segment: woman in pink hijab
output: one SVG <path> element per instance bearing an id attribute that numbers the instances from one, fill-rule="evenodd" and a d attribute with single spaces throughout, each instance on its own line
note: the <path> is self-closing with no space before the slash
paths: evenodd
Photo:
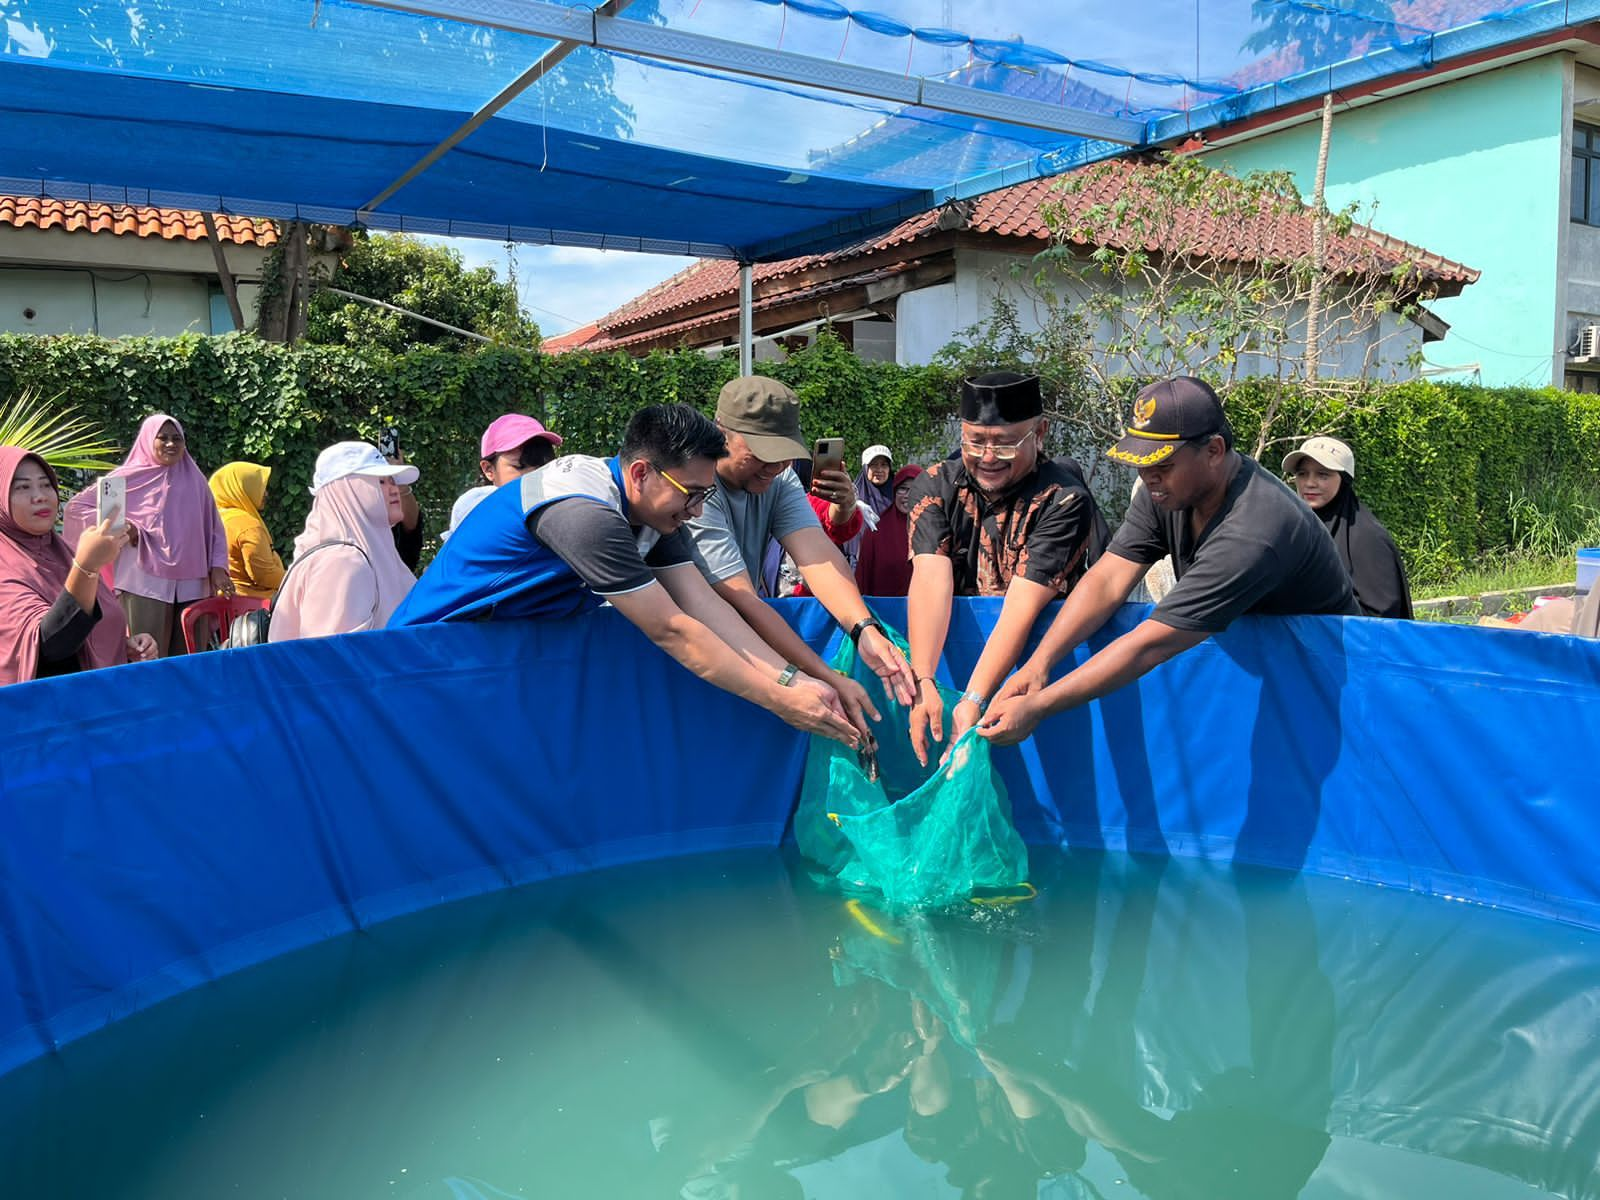
<path id="1" fill-rule="evenodd" d="M 0 686 L 155 657 L 155 644 L 147 635 L 128 636 L 123 612 L 112 590 L 100 578 L 100 570 L 114 561 L 130 541 L 127 531 L 111 533 L 109 520 L 82 532 L 76 556 L 53 530 L 60 503 L 56 474 L 41 458 L 20 447 L 0 446 Z"/>
<path id="2" fill-rule="evenodd" d="M 314 498 L 304 531 L 294 542 L 294 556 L 274 604 L 269 629 L 270 643 L 382 628 L 416 581 L 395 547 L 391 529 L 404 515 L 399 488 L 415 481 L 419 473 L 413 465 L 389 463 L 376 447 L 360 442 L 340 442 L 318 456 L 312 489 Z"/>
<path id="3" fill-rule="evenodd" d="M 190 604 L 220 592 L 232 596 L 235 591 L 227 570 L 228 555 L 226 533 L 206 478 L 188 454 L 183 426 L 165 413 L 146 418 L 125 461 L 110 474 L 126 478 L 127 521 L 134 529 L 136 553 L 118 558 L 113 581 L 132 632 L 151 634 L 162 657 L 186 653 L 181 626 L 182 611 Z M 79 534 L 95 521 L 95 495 L 92 487 L 74 497 L 68 506 L 63 537 L 74 547 Z"/>

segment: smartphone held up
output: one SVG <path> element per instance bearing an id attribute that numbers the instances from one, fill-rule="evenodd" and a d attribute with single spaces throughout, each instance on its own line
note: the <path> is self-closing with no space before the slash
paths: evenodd
<path id="1" fill-rule="evenodd" d="M 108 475 L 96 480 L 96 522 L 110 521 L 109 531 L 118 532 L 126 528 L 126 480 L 123 476 Z"/>
<path id="2" fill-rule="evenodd" d="M 844 457 L 844 439 L 840 437 L 816 438 L 812 462 L 814 480 L 820 472 L 842 470 Z"/>

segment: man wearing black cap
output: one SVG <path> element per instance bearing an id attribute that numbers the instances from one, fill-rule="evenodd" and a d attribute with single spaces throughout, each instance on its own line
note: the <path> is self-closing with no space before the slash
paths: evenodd
<path id="1" fill-rule="evenodd" d="M 1070 458 L 1042 459 L 1039 446 L 1047 428 L 1038 378 L 997 371 L 963 382 L 961 402 L 961 454 L 930 467 L 913 485 L 908 531 L 914 571 L 908 594 L 908 637 L 918 696 L 909 721 L 913 748 L 922 762 L 928 761 L 929 739 L 943 741 L 943 703 L 933 680 L 947 636 L 953 595 L 1005 596 L 998 622 L 951 716 L 951 741 L 977 722 L 982 706 L 1016 662 L 1035 620 L 1049 602 L 1069 592 L 1107 540 L 1107 529 L 1077 463 Z"/>
<path id="2" fill-rule="evenodd" d="M 1358 615 L 1350 578 L 1320 520 L 1284 483 L 1233 449 L 1233 435 L 1214 391 L 1199 379 L 1180 377 L 1150 385 L 1138 394 L 1126 435 L 1106 454 L 1114 461 L 1137 468 L 1143 485 L 1108 550 L 1072 592 L 1032 657 L 1005 684 L 979 723 L 980 733 L 996 744 L 1013 744 L 1026 738 L 1044 717 L 1104 696 L 1223 629 L 1244 613 Z M 1101 626 L 1155 562 L 1170 553 L 1178 581 L 1143 622 L 1053 684 L 1048 681 L 1052 666 Z"/>
<path id="3" fill-rule="evenodd" d="M 777 540 L 796 564 L 810 592 L 853 638 L 863 661 L 883 680 L 886 690 L 904 703 L 911 703 L 913 684 L 906 660 L 867 608 L 845 558 L 825 533 L 790 463 L 810 456 L 800 428 L 798 396 L 782 382 L 758 375 L 733 379 L 720 391 L 715 419 L 727 439 L 729 454 L 716 464 L 717 486 L 700 515 L 687 525 L 695 561 L 714 589 L 781 658 L 834 689 L 863 738 L 872 738 L 866 717 L 879 718 L 864 688 L 851 679 L 834 673 L 757 591 L 756 583 L 768 539 Z M 840 472 L 843 487 L 851 482 Z"/>

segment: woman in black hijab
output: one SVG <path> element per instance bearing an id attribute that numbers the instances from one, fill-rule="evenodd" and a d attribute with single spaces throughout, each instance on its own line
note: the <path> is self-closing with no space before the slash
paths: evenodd
<path id="1" fill-rule="evenodd" d="M 1330 437 L 1315 437 L 1284 458 L 1282 466 L 1300 496 L 1324 522 L 1353 581 L 1356 598 L 1366 616 L 1411 619 L 1413 615 L 1407 580 L 1400 554 L 1390 534 L 1356 496 L 1353 484 L 1355 465 L 1353 451 L 1344 443 Z"/>

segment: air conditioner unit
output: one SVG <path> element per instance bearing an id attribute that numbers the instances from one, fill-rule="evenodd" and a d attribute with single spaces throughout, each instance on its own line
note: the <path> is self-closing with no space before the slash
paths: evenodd
<path id="1" fill-rule="evenodd" d="M 1572 362 L 1588 362 L 1600 360 L 1600 325 L 1587 325 L 1579 328 L 1576 351 L 1571 357 Z"/>

